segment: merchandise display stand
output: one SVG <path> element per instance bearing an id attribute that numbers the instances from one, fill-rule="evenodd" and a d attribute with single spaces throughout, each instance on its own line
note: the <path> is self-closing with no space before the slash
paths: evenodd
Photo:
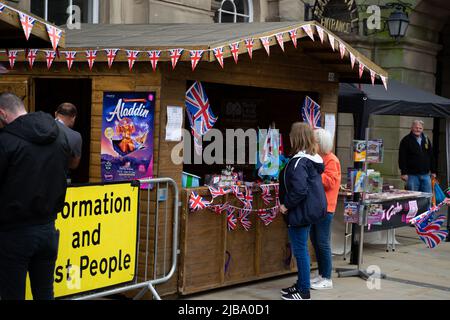
<path id="1" fill-rule="evenodd" d="M 363 166 L 363 170 L 365 173 L 364 192 L 361 193 L 361 197 L 360 202 L 362 205 L 362 209 L 359 210 L 359 222 L 360 230 L 359 234 L 358 257 L 357 269 L 337 268 L 336 271 L 339 277 L 351 277 L 356 276 L 361 278 L 367 280 L 371 277 L 375 276 L 374 272 L 370 274 L 362 269 L 363 261 L 364 234 L 364 229 L 367 224 L 367 212 L 365 202 L 367 195 L 367 186 L 368 180 L 367 169 L 368 165 L 367 160 L 367 149 L 366 151 L 366 157 Z M 365 134 L 366 146 L 368 146 L 370 128 L 366 128 Z M 379 273 L 378 277 L 382 278 L 386 278 L 385 274 Z"/>

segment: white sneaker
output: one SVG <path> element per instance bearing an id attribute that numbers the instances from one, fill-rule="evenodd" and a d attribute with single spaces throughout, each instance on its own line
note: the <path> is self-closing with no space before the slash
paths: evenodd
<path id="1" fill-rule="evenodd" d="M 310 280 L 310 284 L 315 284 L 323 280 L 323 279 L 320 275 L 316 275 L 316 276 L 311 278 Z"/>
<path id="2" fill-rule="evenodd" d="M 322 290 L 331 289 L 333 288 L 333 284 L 331 279 L 322 278 L 322 280 L 318 282 L 314 283 L 311 282 L 311 289 L 318 290 Z"/>

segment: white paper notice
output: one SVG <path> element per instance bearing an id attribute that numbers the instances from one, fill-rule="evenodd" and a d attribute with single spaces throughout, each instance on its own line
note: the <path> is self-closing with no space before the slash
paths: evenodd
<path id="1" fill-rule="evenodd" d="M 167 114 L 166 137 L 166 141 L 181 141 L 182 135 L 182 129 L 183 113 L 183 109 L 182 107 L 174 106 L 167 106 Z"/>
<path id="2" fill-rule="evenodd" d="M 333 142 L 334 140 L 336 124 L 336 119 L 335 114 L 331 114 L 325 113 L 325 125 L 324 129 L 328 131 L 331 135 L 332 137 Z"/>
<path id="3" fill-rule="evenodd" d="M 406 218 L 407 218 L 407 223 L 410 219 L 414 218 L 418 211 L 418 205 L 416 200 L 412 200 L 414 201 L 409 201 L 409 211 Z"/>

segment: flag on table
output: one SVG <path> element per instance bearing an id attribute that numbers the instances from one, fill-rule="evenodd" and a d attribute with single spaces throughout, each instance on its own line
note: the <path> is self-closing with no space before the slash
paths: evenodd
<path id="1" fill-rule="evenodd" d="M 30 35 L 34 25 L 36 21 L 36 19 L 32 17 L 21 12 L 19 12 L 20 20 L 22 27 L 24 31 L 26 40 L 29 40 Z"/>
<path id="2" fill-rule="evenodd" d="M 198 134 L 203 135 L 207 133 L 214 125 L 217 119 L 212 112 L 209 102 L 208 98 L 201 83 L 199 81 L 195 81 L 195 83 L 187 90 L 185 98 L 186 111 L 191 115 L 191 128 L 195 128 Z"/>
<path id="3" fill-rule="evenodd" d="M 237 199 L 241 201 L 244 205 L 245 203 L 245 197 L 244 195 L 240 190 L 239 186 L 235 185 L 234 185 L 230 188 L 232 188 L 233 193 Z"/>
<path id="4" fill-rule="evenodd" d="M 210 205 L 210 202 L 207 201 L 196 193 L 197 192 L 192 191 L 189 200 L 189 205 L 190 211 L 196 211 L 204 209 Z"/>
<path id="5" fill-rule="evenodd" d="M 302 115 L 303 121 L 309 123 L 312 128 L 320 128 L 321 126 L 321 120 L 320 105 L 318 104 L 308 96 L 306 96 L 304 102 L 302 109 Z"/>

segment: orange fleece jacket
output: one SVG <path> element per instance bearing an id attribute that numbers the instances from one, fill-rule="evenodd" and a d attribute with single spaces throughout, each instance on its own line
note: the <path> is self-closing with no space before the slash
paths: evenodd
<path id="1" fill-rule="evenodd" d="M 332 152 L 322 157 L 324 162 L 325 169 L 322 175 L 322 181 L 326 195 L 327 203 L 327 211 L 331 213 L 335 213 L 337 202 L 341 179 L 341 169 L 339 160 Z"/>

